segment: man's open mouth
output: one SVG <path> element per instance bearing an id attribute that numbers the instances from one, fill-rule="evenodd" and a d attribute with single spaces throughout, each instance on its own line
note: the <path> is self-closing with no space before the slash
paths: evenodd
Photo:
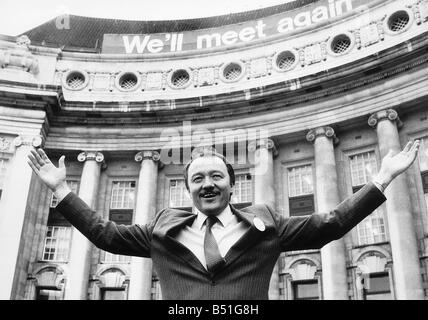
<path id="1" fill-rule="evenodd" d="M 208 192 L 208 193 L 201 194 L 200 197 L 205 198 L 207 199 L 212 198 L 218 195 L 217 194 L 217 193 L 212 192 Z"/>

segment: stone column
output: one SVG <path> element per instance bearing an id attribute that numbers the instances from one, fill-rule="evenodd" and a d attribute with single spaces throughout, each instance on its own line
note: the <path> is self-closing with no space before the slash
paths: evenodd
<path id="1" fill-rule="evenodd" d="M 416 235 L 412 214 L 412 208 L 410 200 L 409 190 L 406 179 L 406 174 L 402 174 L 393 180 L 389 186 L 385 189 L 386 203 L 390 240 L 392 250 L 395 291 L 397 299 L 424 299 Z M 402 148 L 400 143 L 397 125 L 402 126 L 396 111 L 392 109 L 388 109 L 376 113 L 370 116 L 368 123 L 371 127 L 376 128 L 379 148 L 382 159 L 391 149 L 396 153 L 400 152 Z"/>
<path id="2" fill-rule="evenodd" d="M 316 191 L 317 210 L 321 213 L 327 213 L 340 203 L 340 199 L 338 189 L 338 182 L 334 150 L 334 145 L 338 140 L 335 135 L 334 130 L 330 127 L 320 127 L 309 131 L 306 137 L 308 141 L 314 143 L 315 155 Z M 345 247 L 343 239 L 339 239 L 324 246 L 321 250 L 323 298 L 326 300 L 348 300 L 347 287 L 347 279 Z"/>
<path id="3" fill-rule="evenodd" d="M 37 148 L 42 145 L 42 137 L 38 135 L 20 135 L 14 139 L 15 153 L 9 164 L 7 177 L 4 185 L 0 209 L 0 255 L 1 259 L 0 276 L 0 300 L 6 300 L 11 299 L 15 272 L 17 265 L 17 259 L 20 252 L 20 242 L 25 216 L 32 174 L 32 170 L 27 163 L 27 156 L 33 147 Z"/>
<path id="4" fill-rule="evenodd" d="M 156 151 L 141 151 L 135 155 L 135 161 L 141 162 L 141 167 L 139 175 L 137 194 L 137 199 L 134 223 L 143 224 L 147 224 L 154 216 L 156 212 L 156 199 L 157 189 L 158 165 L 160 158 L 160 154 Z M 152 274 L 152 262 L 151 258 L 132 257 L 131 262 L 131 271 L 129 293 L 129 300 L 151 300 Z"/>
<path id="5" fill-rule="evenodd" d="M 65 291 L 65 300 L 86 300 L 87 296 L 89 277 L 92 245 L 89 240 L 82 235 L 77 229 L 73 228 L 70 255 L 68 269 L 68 276 Z M 77 158 L 79 162 L 84 162 L 79 189 L 79 197 L 89 206 L 94 210 L 98 194 L 99 180 L 104 157 L 101 152 L 83 152 L 79 154 Z"/>
<path id="6" fill-rule="evenodd" d="M 273 164 L 273 158 L 279 154 L 272 139 L 259 139 L 249 143 L 248 148 L 249 152 L 255 152 L 254 156 L 255 170 L 255 183 L 254 204 L 264 204 L 268 205 L 274 209 L 276 205 L 275 198 L 274 171 Z M 271 277 L 269 289 L 269 300 L 279 300 L 279 279 L 278 262 L 276 264 Z"/>

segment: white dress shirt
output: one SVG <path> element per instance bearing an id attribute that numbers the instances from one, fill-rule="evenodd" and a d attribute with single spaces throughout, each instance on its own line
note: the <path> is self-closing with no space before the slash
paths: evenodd
<path id="1" fill-rule="evenodd" d="M 221 256 L 225 257 L 230 248 L 241 238 L 248 229 L 248 228 L 242 221 L 238 221 L 237 217 L 232 212 L 229 205 L 216 217 L 220 220 L 212 226 L 212 233 L 217 242 Z M 191 226 L 187 226 L 180 231 L 175 239 L 188 248 L 200 261 L 202 265 L 206 268 L 206 263 L 204 251 L 204 240 L 206 228 L 205 223 L 207 216 L 195 208 L 197 214 L 196 218 Z"/>

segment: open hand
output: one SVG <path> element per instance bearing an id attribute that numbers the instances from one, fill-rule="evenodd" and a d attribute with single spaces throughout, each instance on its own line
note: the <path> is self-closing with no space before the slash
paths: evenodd
<path id="1" fill-rule="evenodd" d="M 383 158 L 379 174 L 386 183 L 388 183 L 392 180 L 410 167 L 415 160 L 417 156 L 420 145 L 420 140 L 413 141 L 415 142 L 409 141 L 402 151 L 394 155 L 392 150 L 389 151 L 387 155 Z"/>
<path id="2" fill-rule="evenodd" d="M 64 162 L 65 156 L 61 156 L 59 160 L 59 166 L 57 167 L 53 164 L 42 149 L 38 149 L 36 150 L 31 150 L 31 154 L 28 155 L 28 163 L 35 173 L 51 190 L 55 192 L 59 187 L 66 185 L 66 170 Z"/>

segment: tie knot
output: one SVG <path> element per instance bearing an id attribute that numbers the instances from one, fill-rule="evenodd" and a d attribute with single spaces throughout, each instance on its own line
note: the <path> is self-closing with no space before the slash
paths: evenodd
<path id="1" fill-rule="evenodd" d="M 206 224 L 207 228 L 211 229 L 211 228 L 215 223 L 219 221 L 217 217 L 215 216 L 208 216 L 206 220 Z"/>

